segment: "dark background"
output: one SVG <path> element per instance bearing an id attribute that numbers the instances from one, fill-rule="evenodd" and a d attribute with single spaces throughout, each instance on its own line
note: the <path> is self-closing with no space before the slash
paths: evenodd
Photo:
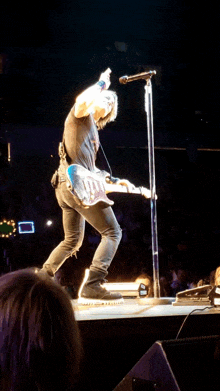
<path id="1" fill-rule="evenodd" d="M 148 160 L 146 118 L 144 108 L 144 80 L 121 86 L 118 81 L 119 77 L 154 69 L 158 73 L 152 78 L 154 120 L 156 176 L 158 200 L 157 204 L 159 255 L 161 274 L 180 267 L 190 271 L 199 278 L 219 266 L 220 211 L 219 206 L 219 155 L 220 151 L 219 134 L 219 62 L 220 58 L 219 39 L 220 5 L 213 1 L 197 2 L 174 0 L 152 0 L 129 2 L 120 0 L 115 2 L 55 0 L 28 4 L 21 1 L 16 6 L 13 1 L 1 5 L 0 19 L 1 53 L 0 88 L 1 110 L 1 217 L 17 221 L 34 220 L 36 229 L 36 234 L 18 235 L 11 239 L 1 238 L 1 271 L 32 265 L 42 265 L 53 248 L 62 238 L 61 216 L 50 183 L 50 178 L 58 164 L 57 147 L 61 139 L 64 120 L 78 93 L 98 80 L 100 73 L 108 67 L 112 68 L 112 87 L 119 95 L 119 112 L 117 120 L 99 134 L 115 176 L 124 176 L 138 185 L 148 186 Z M 134 278 L 145 268 L 146 272 L 152 273 L 150 217 L 149 202 L 135 196 L 112 195 L 115 202 L 114 208 L 124 233 L 122 243 L 110 270 L 110 277 Z M 89 265 L 98 237 L 88 226 L 85 241 L 75 267 L 81 269 Z M 7 162 L 7 142 L 11 142 L 11 163 Z M 44 224 L 49 217 L 53 220 L 53 225 L 48 227 Z"/>

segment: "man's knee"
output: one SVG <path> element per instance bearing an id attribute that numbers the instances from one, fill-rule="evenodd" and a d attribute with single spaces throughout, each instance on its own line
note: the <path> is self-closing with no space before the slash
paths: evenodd
<path id="1" fill-rule="evenodd" d="M 77 253 L 81 247 L 83 243 L 83 239 L 81 238 L 75 239 L 77 238 L 66 238 L 62 241 L 63 247 L 64 247 L 69 251 L 71 252 L 71 255 L 75 255 L 76 251 Z"/>
<path id="2" fill-rule="evenodd" d="M 110 228 L 104 232 L 104 236 L 106 236 L 111 239 L 116 241 L 116 242 L 120 243 L 122 236 L 122 230 L 120 226 L 118 225 L 119 226 L 112 227 Z"/>

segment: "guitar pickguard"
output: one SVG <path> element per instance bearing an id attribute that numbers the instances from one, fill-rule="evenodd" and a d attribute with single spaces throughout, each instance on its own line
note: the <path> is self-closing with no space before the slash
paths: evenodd
<path id="1" fill-rule="evenodd" d="M 109 205 L 113 205 L 115 203 L 109 199 L 106 195 L 105 186 L 105 177 L 89 171 L 83 167 L 77 164 L 73 164 L 68 167 L 66 173 L 67 171 L 68 183 L 68 188 L 73 195 L 77 198 L 84 207 L 89 207 L 101 201 L 105 202 Z"/>

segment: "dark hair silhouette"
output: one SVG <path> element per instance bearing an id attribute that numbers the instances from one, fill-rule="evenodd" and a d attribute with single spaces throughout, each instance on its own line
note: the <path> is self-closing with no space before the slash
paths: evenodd
<path id="1" fill-rule="evenodd" d="M 42 272 L 37 273 L 29 269 L 25 269 L 3 275 L 0 280 L 0 391 L 36 391 L 73 390 L 78 377 L 81 354 L 81 345 L 78 328 L 71 303 L 67 295 L 62 288 Z"/>

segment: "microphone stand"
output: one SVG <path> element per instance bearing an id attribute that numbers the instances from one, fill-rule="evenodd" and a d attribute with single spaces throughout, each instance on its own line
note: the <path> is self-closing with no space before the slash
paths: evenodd
<path id="1" fill-rule="evenodd" d="M 146 78 L 145 93 L 145 107 L 147 122 L 148 147 L 149 169 L 149 179 L 151 194 L 151 199 L 150 203 L 151 207 L 151 224 L 152 246 L 153 274 L 154 298 L 146 298 L 146 301 L 152 304 L 166 304 L 170 303 L 170 300 L 166 298 L 160 298 L 159 266 L 158 240 L 157 225 L 156 195 L 155 169 L 154 144 L 153 114 L 152 91 L 152 85 L 151 80 L 152 74 Z"/>

